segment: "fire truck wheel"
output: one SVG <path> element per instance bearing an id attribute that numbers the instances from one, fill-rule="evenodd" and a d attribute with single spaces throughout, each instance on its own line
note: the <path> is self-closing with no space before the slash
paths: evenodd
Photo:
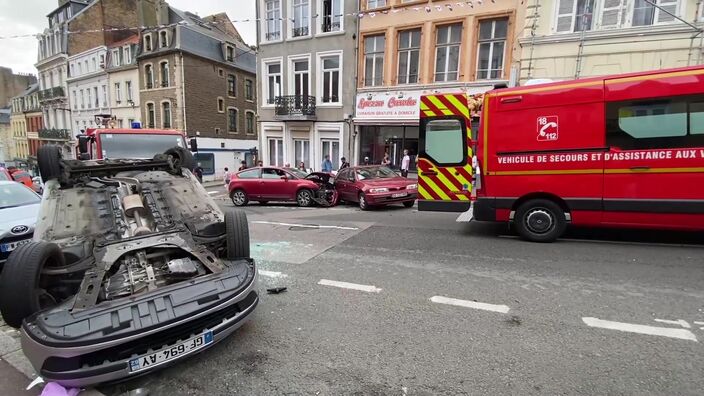
<path id="1" fill-rule="evenodd" d="M 536 242 L 553 242 L 563 234 L 566 228 L 566 221 L 564 212 L 558 204 L 550 200 L 544 199 L 534 199 L 524 203 L 518 208 L 515 219 L 516 228 L 520 236 L 526 240 Z"/>

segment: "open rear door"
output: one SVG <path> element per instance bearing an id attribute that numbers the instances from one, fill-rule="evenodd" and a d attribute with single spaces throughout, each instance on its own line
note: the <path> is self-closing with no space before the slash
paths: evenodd
<path id="1" fill-rule="evenodd" d="M 464 212 L 469 209 L 472 186 L 472 144 L 468 104 L 466 96 L 462 94 L 441 94 L 421 96 L 421 109 L 418 170 L 419 174 L 419 210 L 428 211 Z"/>

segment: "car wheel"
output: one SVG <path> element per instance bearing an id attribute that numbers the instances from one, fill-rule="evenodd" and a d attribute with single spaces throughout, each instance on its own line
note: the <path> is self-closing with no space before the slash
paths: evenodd
<path id="1" fill-rule="evenodd" d="M 59 302 L 46 288 L 48 284 L 41 276 L 43 268 L 64 266 L 64 258 L 60 248 L 56 244 L 45 242 L 31 242 L 17 248 L 9 257 L 0 276 L 0 311 L 5 322 L 12 327 L 19 328 L 25 318 L 37 312 L 55 305 Z"/>
<path id="2" fill-rule="evenodd" d="M 182 168 L 185 168 L 192 171 L 195 165 L 195 161 L 191 152 L 184 148 L 180 147 L 175 147 L 168 149 L 164 154 L 172 158 L 173 164 L 174 169 L 179 170 Z"/>
<path id="3" fill-rule="evenodd" d="M 554 241 L 564 233 L 567 224 L 564 212 L 560 206 L 551 200 L 543 199 L 535 199 L 524 203 L 518 208 L 515 219 L 516 228 L 520 236 L 526 240 L 536 242 L 550 242 Z"/>
<path id="4" fill-rule="evenodd" d="M 231 192 L 230 197 L 232 201 L 235 206 L 243 206 L 247 205 L 248 201 L 248 199 L 247 195 L 245 191 L 241 189 L 236 189 Z"/>
<path id="5" fill-rule="evenodd" d="M 58 179 L 61 175 L 61 163 L 62 157 L 60 149 L 53 145 L 45 145 L 38 148 L 37 157 L 40 174 L 44 182 L 54 179 Z"/>
<path id="6" fill-rule="evenodd" d="M 226 236 L 227 254 L 228 259 L 238 259 L 250 257 L 250 241 L 247 217 L 245 212 L 241 210 L 233 209 L 225 213 Z"/>
<path id="7" fill-rule="evenodd" d="M 416 201 L 405 201 L 404 203 L 403 201 L 403 206 L 407 208 L 410 208 L 414 206 L 415 202 Z"/>
<path id="8" fill-rule="evenodd" d="M 364 211 L 368 210 L 369 209 L 369 205 L 367 201 L 364 193 L 360 193 L 358 198 L 359 208 Z"/>
<path id="9" fill-rule="evenodd" d="M 298 192 L 296 198 L 297 203 L 301 207 L 307 207 L 312 205 L 313 199 L 313 195 L 311 191 L 307 189 L 303 189 L 299 191 Z"/>

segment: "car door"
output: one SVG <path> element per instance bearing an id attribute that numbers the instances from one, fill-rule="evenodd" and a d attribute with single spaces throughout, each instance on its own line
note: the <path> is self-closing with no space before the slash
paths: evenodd
<path id="1" fill-rule="evenodd" d="M 345 169 L 340 171 L 337 176 L 335 180 L 335 187 L 338 192 L 339 199 L 347 201 L 349 200 L 349 192 L 350 186 L 349 175 L 352 171 L 349 169 Z"/>
<path id="2" fill-rule="evenodd" d="M 285 186 L 286 181 L 281 179 L 281 171 L 275 168 L 262 168 L 261 177 L 259 187 L 260 196 L 262 199 L 277 200 L 286 199 Z"/>
<path id="3" fill-rule="evenodd" d="M 260 168 L 251 168 L 237 173 L 236 178 L 231 182 L 232 190 L 236 189 L 240 189 L 244 190 L 247 195 L 250 199 L 255 199 L 259 198 L 260 188 Z"/>
<path id="4" fill-rule="evenodd" d="M 287 200 L 294 201 L 296 200 L 296 196 L 300 183 L 300 179 L 288 172 L 283 170 L 278 170 L 279 179 L 281 180 L 280 187 L 282 197 Z"/>

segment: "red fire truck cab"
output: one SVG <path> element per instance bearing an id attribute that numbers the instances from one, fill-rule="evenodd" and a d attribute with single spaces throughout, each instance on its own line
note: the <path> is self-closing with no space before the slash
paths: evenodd
<path id="1" fill-rule="evenodd" d="M 157 154 L 163 153 L 170 148 L 177 146 L 187 148 L 185 137 L 183 133 L 175 130 L 141 129 L 88 129 L 85 135 L 79 135 L 79 159 L 131 158 L 135 159 L 152 158 Z"/>
<path id="2" fill-rule="evenodd" d="M 494 90 L 485 95 L 478 132 L 472 137 L 465 109 L 467 102 L 462 95 L 436 95 L 431 98 L 422 98 L 420 138 L 419 183 L 419 210 L 467 211 L 461 218 L 488 221 L 511 222 L 522 237 L 530 241 L 549 242 L 561 236 L 567 225 L 692 230 L 704 230 L 704 67 L 698 66 Z"/>

